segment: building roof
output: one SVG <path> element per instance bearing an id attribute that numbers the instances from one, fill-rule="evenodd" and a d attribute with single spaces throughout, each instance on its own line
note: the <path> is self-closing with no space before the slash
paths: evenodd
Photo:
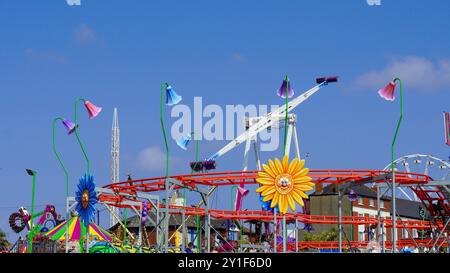
<path id="1" fill-rule="evenodd" d="M 419 208 L 425 209 L 425 206 L 421 202 L 408 200 L 407 199 L 397 198 L 396 203 L 397 212 L 400 217 L 415 219 L 421 220 L 421 216 L 419 214 Z M 357 185 L 350 188 L 359 196 L 376 199 L 377 195 L 376 191 L 371 189 L 364 185 Z M 322 193 L 319 194 L 315 193 L 309 196 L 337 195 L 336 185 L 332 184 L 331 185 L 324 187 Z M 388 196 L 384 196 L 380 199 L 389 201 L 392 199 Z M 345 193 L 346 194 L 348 193 L 349 189 L 347 189 Z"/>
<path id="2" fill-rule="evenodd" d="M 397 198 L 396 201 L 396 205 L 398 214 L 402 217 L 416 219 L 420 220 L 422 219 L 419 213 L 420 208 L 425 209 L 425 206 L 420 202 L 407 200 L 405 199 Z M 428 211 L 427 214 L 428 216 Z"/>
<path id="3" fill-rule="evenodd" d="M 364 185 L 356 185 L 352 187 L 351 188 L 358 196 L 360 196 L 374 198 L 378 197 L 376 191 Z M 331 184 L 325 187 L 324 186 L 322 193 L 316 194 L 318 193 L 314 193 L 310 195 L 312 196 L 325 195 L 336 195 L 337 193 L 337 188 L 335 184 Z M 384 196 L 380 199 L 385 200 L 390 200 L 390 198 L 386 196 Z M 348 187 L 345 191 L 344 195 L 348 194 L 348 193 L 350 189 Z"/>

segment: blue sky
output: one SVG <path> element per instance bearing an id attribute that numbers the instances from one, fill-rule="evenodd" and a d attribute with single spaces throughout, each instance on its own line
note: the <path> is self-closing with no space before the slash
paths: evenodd
<path id="1" fill-rule="evenodd" d="M 203 104 L 269 104 L 282 104 L 275 92 L 285 74 L 289 75 L 297 95 L 313 86 L 315 77 L 325 75 L 340 75 L 341 82 L 327 87 L 296 109 L 299 120 L 298 128 L 302 152 L 311 154 L 307 164 L 312 168 L 381 169 L 389 162 L 389 148 L 398 115 L 398 102 L 389 103 L 379 98 L 376 91 L 396 75 L 403 77 L 405 89 L 405 119 L 400 132 L 396 152 L 398 156 L 414 153 L 432 154 L 445 159 L 449 157 L 449 148 L 444 143 L 442 111 L 449 111 L 450 91 L 449 3 L 445 1 L 383 1 L 381 6 L 368 6 L 365 0 L 339 1 L 218 1 L 104 1 L 82 0 L 80 6 L 69 6 L 63 1 L 0 1 L 0 93 L 2 99 L 0 137 L 0 226 L 12 240 L 17 236 L 8 228 L 7 217 L 21 206 L 29 207 L 31 196 L 31 179 L 25 174 L 25 168 L 32 168 L 38 171 L 37 208 L 42 209 L 44 204 L 55 204 L 62 213 L 65 193 L 64 176 L 51 150 L 51 121 L 57 114 L 73 120 L 73 103 L 81 95 L 104 108 L 99 118 L 90 121 L 80 107 L 80 133 L 92 162 L 92 170 L 98 185 L 108 184 L 110 174 L 110 155 L 112 110 L 118 107 L 121 133 L 121 174 L 132 173 L 134 179 L 163 175 L 164 170 L 150 163 L 163 155 L 163 140 L 159 123 L 159 88 L 162 81 L 169 81 L 183 98 L 183 103 L 192 107 L 194 96 L 203 96 Z M 84 159 L 75 139 L 59 128 L 57 139 L 59 149 L 70 173 L 72 193 L 85 168 Z M 172 139 L 173 173 L 185 173 L 189 171 L 187 162 L 194 158 L 193 146 L 186 152 L 177 148 Z M 218 160 L 219 170 L 239 170 L 242 166 L 243 146 Z M 227 143 L 221 140 L 201 143 L 200 152 L 202 157 L 208 157 Z M 229 206 L 229 189 L 221 189 L 214 202 L 220 206 Z M 262 154 L 263 160 L 281 155 L 281 151 Z M 258 206 L 250 197 L 248 206 Z M 168 127 L 173 120 L 167 119 Z"/>

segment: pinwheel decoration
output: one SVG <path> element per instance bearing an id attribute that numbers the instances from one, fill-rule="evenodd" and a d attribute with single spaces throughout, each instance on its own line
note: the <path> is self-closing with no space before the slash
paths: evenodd
<path id="1" fill-rule="evenodd" d="M 314 183 L 311 182 L 312 178 L 308 176 L 309 168 L 303 168 L 305 164 L 305 160 L 300 160 L 296 157 L 290 164 L 287 156 L 284 156 L 281 162 L 277 157 L 274 161 L 269 160 L 268 165 L 264 164 L 262 166 L 265 172 L 258 172 L 258 178 L 255 180 L 262 186 L 255 190 L 264 197 L 262 203 L 271 200 L 270 207 L 273 208 L 278 205 L 281 213 L 286 214 L 289 206 L 293 212 L 296 207 L 295 203 L 297 203 L 301 206 L 304 206 L 303 198 L 305 199 L 309 198 L 306 192 L 313 189 Z"/>
<path id="2" fill-rule="evenodd" d="M 95 184 L 93 180 L 93 176 L 85 174 L 79 181 L 78 188 L 76 192 L 76 202 L 77 200 L 76 210 L 83 223 L 87 227 L 91 223 L 95 216 L 95 206 L 98 201 L 97 195 L 95 191 Z"/>

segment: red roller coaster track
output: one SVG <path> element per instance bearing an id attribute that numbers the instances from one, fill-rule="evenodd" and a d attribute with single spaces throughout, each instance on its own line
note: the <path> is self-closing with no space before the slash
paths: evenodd
<path id="1" fill-rule="evenodd" d="M 218 172 L 194 174 L 175 175 L 170 177 L 184 185 L 193 188 L 201 186 L 225 186 L 257 184 L 256 180 L 258 171 L 236 171 L 232 172 Z M 104 186 L 114 192 L 128 195 L 107 194 L 103 192 L 99 197 L 99 202 L 107 202 L 118 207 L 128 207 L 121 202 L 127 200 L 138 201 L 136 194 L 140 192 L 148 193 L 165 190 L 165 177 L 156 177 L 126 181 L 111 184 Z M 323 183 L 342 184 L 351 182 L 358 183 L 381 183 L 390 182 L 390 172 L 381 170 L 310 170 L 309 175 L 314 183 Z M 209 209 L 208 212 L 211 217 L 217 219 L 273 221 L 273 213 L 257 210 L 236 211 Z M 288 222 L 297 220 L 303 223 L 318 224 L 338 224 L 337 216 L 310 215 L 298 213 L 289 213 L 285 215 Z M 404 185 L 420 185 L 424 186 L 433 179 L 427 175 L 416 173 L 396 172 L 396 183 Z M 342 216 L 342 224 L 359 225 L 374 225 L 378 223 L 378 219 L 374 217 Z M 398 220 L 397 226 L 404 228 L 429 229 L 431 225 L 430 221 Z M 311 247 L 318 248 L 337 248 L 337 242 L 299 242 L 299 249 Z M 204 208 L 170 206 L 173 208 L 183 209 L 186 215 L 205 215 Z M 367 247 L 367 242 L 350 242 L 351 247 Z M 392 219 L 383 217 L 382 222 L 387 228 L 392 227 Z M 414 244 L 411 240 L 399 241 L 399 246 Z M 430 241 L 424 240 L 416 243 L 425 246 L 430 246 Z M 387 241 L 385 246 L 390 247 L 391 242 Z M 174 189 L 182 188 L 182 186 L 175 185 Z M 296 248 L 291 243 L 288 248 Z"/>

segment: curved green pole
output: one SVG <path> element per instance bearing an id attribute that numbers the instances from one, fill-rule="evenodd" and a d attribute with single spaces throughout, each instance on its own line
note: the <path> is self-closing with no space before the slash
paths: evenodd
<path id="1" fill-rule="evenodd" d="M 396 128 L 393 140 L 391 146 L 391 157 L 392 179 L 392 191 L 393 201 L 392 208 L 393 214 L 392 212 L 393 222 L 393 232 L 392 237 L 393 245 L 392 249 L 394 253 L 396 249 L 396 243 L 397 239 L 396 232 L 396 210 L 395 189 L 396 187 L 394 159 L 394 148 L 396 141 L 398 133 L 403 117 L 403 84 L 401 79 L 399 78 L 394 78 L 394 83 L 398 81 L 400 84 L 400 115 Z"/>
<path id="2" fill-rule="evenodd" d="M 69 196 L 69 174 L 66 168 L 57 151 L 56 146 L 56 140 L 55 142 L 56 136 L 55 132 L 56 126 L 56 122 L 60 120 L 60 121 L 64 121 L 63 120 L 62 118 L 58 116 L 59 117 L 54 118 L 52 124 L 52 143 L 53 151 L 58 160 L 59 163 L 65 175 L 66 185 L 66 203 Z M 65 249 L 66 254 L 68 251 L 68 227 L 69 213 L 66 208 L 66 230 Z"/>
<path id="3" fill-rule="evenodd" d="M 34 229 L 33 222 L 35 197 L 36 183 L 36 173 L 37 172 L 33 171 L 32 178 L 32 201 L 31 206 L 30 225 L 30 230 L 28 236 L 28 244 L 27 249 L 28 253 L 32 253 L 32 246 L 34 235 Z"/>
<path id="4" fill-rule="evenodd" d="M 86 100 L 83 98 L 77 98 L 77 99 L 75 102 L 75 111 L 74 115 L 75 115 L 74 119 L 75 125 L 75 133 L 78 143 L 80 146 L 84 156 L 86 160 L 87 166 L 87 174 L 89 177 L 90 173 L 90 162 L 84 147 L 79 136 L 78 131 L 78 119 L 77 110 L 78 102 L 81 101 L 85 102 Z"/>
<path id="5" fill-rule="evenodd" d="M 161 89 L 160 108 L 160 121 L 164 138 L 166 150 L 166 172 L 165 177 L 167 178 L 169 175 L 169 147 L 166 135 L 166 131 L 165 131 L 163 114 L 164 104 L 164 95 L 165 87 L 167 84 L 166 82 L 161 85 Z"/>
<path id="6" fill-rule="evenodd" d="M 56 123 L 59 119 L 61 121 L 63 120 L 60 116 L 57 117 L 53 119 L 52 128 L 52 143 L 53 151 L 58 160 L 59 163 L 65 175 L 66 183 L 66 197 L 68 197 L 69 193 L 69 174 L 63 162 L 60 157 L 58 152 L 56 148 L 56 140 L 55 142 L 56 136 L 55 131 L 56 127 Z"/>
<path id="7" fill-rule="evenodd" d="M 289 88 L 289 79 L 287 75 L 285 76 L 286 86 L 286 99 L 285 103 L 286 107 L 285 117 L 284 132 L 284 155 L 286 155 L 287 134 L 288 126 L 288 106 L 289 92 L 288 94 Z"/>

